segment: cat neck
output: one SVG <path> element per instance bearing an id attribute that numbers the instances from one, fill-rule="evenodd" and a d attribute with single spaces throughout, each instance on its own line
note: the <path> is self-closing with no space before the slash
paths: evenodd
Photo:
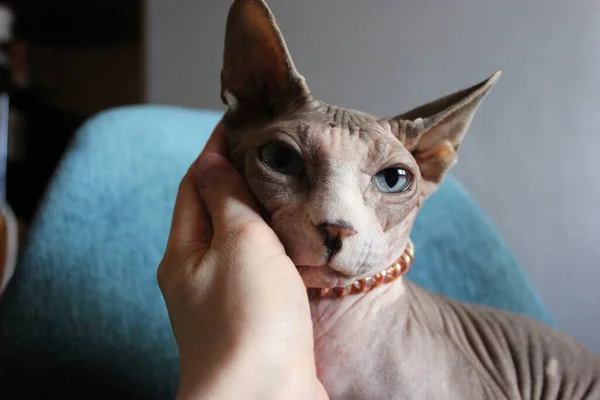
<path id="1" fill-rule="evenodd" d="M 397 279 L 385 285 L 380 286 L 370 291 L 342 297 L 323 297 L 316 293 L 309 293 L 309 298 L 313 323 L 315 327 L 322 331 L 328 331 L 334 328 L 337 324 L 342 323 L 348 318 L 369 320 L 379 314 L 386 314 L 385 309 L 393 309 L 396 316 L 402 318 L 401 315 L 408 311 L 409 298 L 411 291 L 407 285 L 411 285 L 402 276 Z"/>

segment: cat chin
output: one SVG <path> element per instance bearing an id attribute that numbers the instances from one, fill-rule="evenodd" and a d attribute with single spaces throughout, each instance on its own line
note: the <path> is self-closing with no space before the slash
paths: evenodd
<path id="1" fill-rule="evenodd" d="M 355 281 L 358 277 L 343 274 L 339 272 L 327 265 L 323 265 L 319 266 L 296 266 L 307 288 L 330 288 L 348 285 Z"/>

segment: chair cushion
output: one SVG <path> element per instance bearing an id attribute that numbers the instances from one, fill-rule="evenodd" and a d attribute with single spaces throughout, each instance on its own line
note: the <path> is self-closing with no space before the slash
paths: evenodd
<path id="1" fill-rule="evenodd" d="M 168 233 L 172 209 L 179 181 L 204 144 L 222 114 L 217 112 L 158 106 L 134 106 L 107 111 L 91 119 L 81 128 L 57 170 L 31 228 L 29 240 L 14 278 L 0 304 L 0 398 L 45 398 L 53 394 L 62 398 L 111 399 L 131 398 L 162 399 L 173 397 L 178 377 L 177 349 L 172 334 L 165 306 L 156 282 L 156 268 L 161 258 Z M 491 223 L 456 180 L 450 177 L 426 203 L 416 221 L 413 237 L 416 247 L 416 260 L 407 277 L 422 286 L 461 300 L 486 304 L 525 314 L 548 323 L 552 321 L 509 250 Z"/>

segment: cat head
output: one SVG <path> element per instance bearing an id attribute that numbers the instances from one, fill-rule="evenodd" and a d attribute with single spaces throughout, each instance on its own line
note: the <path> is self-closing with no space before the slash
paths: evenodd
<path id="1" fill-rule="evenodd" d="M 457 152 L 478 106 L 500 76 L 499 71 L 485 81 L 394 117 L 384 118 L 323 103 L 313 97 L 304 79 L 296 69 L 272 13 L 262 0 L 235 0 L 228 14 L 223 67 L 221 77 L 221 99 L 228 108 L 222 120 L 228 134 L 232 162 L 243 174 L 263 210 L 265 218 L 276 233 L 299 270 L 307 287 L 325 288 L 345 285 L 359 278 L 375 274 L 399 258 L 408 242 L 411 229 L 421 205 L 439 186 L 457 159 Z"/>

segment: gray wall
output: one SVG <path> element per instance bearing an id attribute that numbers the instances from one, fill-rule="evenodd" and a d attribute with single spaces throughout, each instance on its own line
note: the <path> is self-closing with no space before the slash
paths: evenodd
<path id="1" fill-rule="evenodd" d="M 380 0 L 270 0 L 271 5 L 299 70 L 306 78 L 315 95 L 328 102 L 381 115 L 393 114 L 481 80 L 497 69 L 505 71 L 502 79 L 485 101 L 473 123 L 455 171 L 499 227 L 561 326 L 600 354 L 600 316 L 599 305 L 600 263 L 600 157 L 600 4 L 595 0 L 532 0 L 528 1 L 436 0 L 406 1 Z M 219 78 L 226 13 L 230 2 L 219 0 L 148 0 L 147 28 L 148 88 L 149 102 L 222 109 L 219 99 Z"/>

